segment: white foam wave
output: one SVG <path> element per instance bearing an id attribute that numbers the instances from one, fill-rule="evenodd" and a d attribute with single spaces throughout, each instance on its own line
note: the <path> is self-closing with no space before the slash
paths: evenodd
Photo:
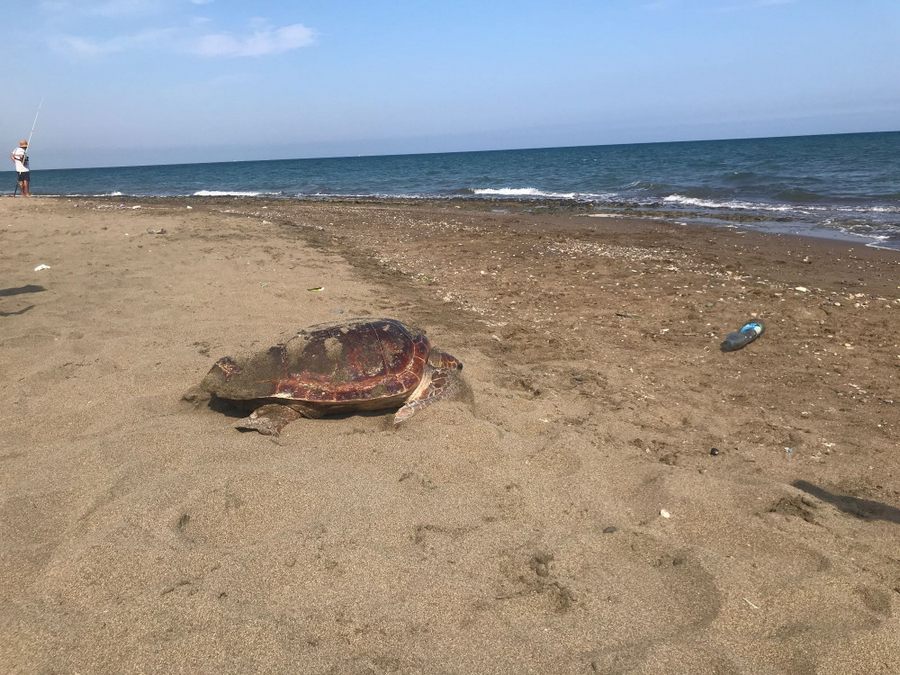
<path id="1" fill-rule="evenodd" d="M 885 235 L 854 231 L 851 229 L 844 227 L 839 227 L 838 230 L 847 235 L 855 237 L 870 239 L 877 242 L 880 241 L 887 241 L 891 239 L 890 235 Z"/>
<path id="2" fill-rule="evenodd" d="M 832 210 L 840 212 L 869 213 L 900 213 L 900 207 L 884 206 L 868 206 L 864 207 L 836 207 Z"/>
<path id="3" fill-rule="evenodd" d="M 865 245 L 866 247 L 875 249 L 884 250 L 896 251 L 900 250 L 900 246 L 888 246 L 881 244 L 881 240 L 866 243 Z"/>
<path id="4" fill-rule="evenodd" d="M 759 210 L 766 211 L 788 212 L 796 210 L 795 208 L 787 205 L 771 205 L 734 200 L 724 201 L 718 201 L 687 197 L 682 195 L 674 194 L 664 198 L 662 202 L 677 204 L 687 206 L 697 206 L 706 208 L 721 209 Z"/>
<path id="5" fill-rule="evenodd" d="M 880 214 L 887 214 L 900 213 L 900 207 L 886 206 L 817 206 L 805 205 L 801 208 L 805 211 L 843 213 L 850 213 L 867 214 L 871 213 Z"/>
<path id="6" fill-rule="evenodd" d="M 256 197 L 264 194 L 263 192 L 253 191 L 227 191 L 205 190 L 200 190 L 193 193 L 192 196 L 201 197 L 225 197 L 229 196 L 238 197 Z"/>
<path id="7" fill-rule="evenodd" d="M 839 231 L 846 235 L 870 240 L 864 246 L 875 249 L 896 251 L 900 250 L 900 242 L 893 245 L 885 245 L 885 242 L 892 242 L 894 238 L 889 235 L 876 234 L 855 232 L 840 226 Z"/>
<path id="8" fill-rule="evenodd" d="M 689 206 L 717 209 L 726 209 L 801 213 L 818 212 L 857 213 L 900 213 L 900 207 L 888 206 L 850 206 L 795 204 L 769 204 L 736 200 L 719 201 L 706 199 L 687 197 L 676 193 L 663 198 L 663 202 Z"/>
<path id="9" fill-rule="evenodd" d="M 572 199 L 577 197 L 579 193 L 560 193 L 543 191 L 533 187 L 517 188 L 503 187 L 505 188 L 477 188 L 472 191 L 476 195 L 489 195 L 515 197 L 533 197 L 556 198 Z"/>
<path id="10" fill-rule="evenodd" d="M 439 195 L 421 194 L 391 193 L 348 193 L 326 192 L 316 192 L 314 193 L 298 193 L 294 196 L 301 199 L 305 198 L 328 199 L 344 200 L 345 199 L 404 199 L 415 200 L 438 199 L 445 198 Z"/>

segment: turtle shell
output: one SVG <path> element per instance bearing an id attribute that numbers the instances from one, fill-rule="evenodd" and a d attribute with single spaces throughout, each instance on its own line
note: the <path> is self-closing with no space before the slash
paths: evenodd
<path id="1" fill-rule="evenodd" d="M 333 404 L 366 407 L 366 402 L 387 403 L 404 400 L 415 390 L 423 376 L 431 347 L 424 332 L 410 328 L 395 319 L 356 319 L 336 324 L 315 326 L 301 331 L 284 342 L 242 361 L 225 357 L 217 362 L 203 383 L 205 389 L 222 398 L 241 400 L 272 398 L 292 400 L 325 405 Z"/>

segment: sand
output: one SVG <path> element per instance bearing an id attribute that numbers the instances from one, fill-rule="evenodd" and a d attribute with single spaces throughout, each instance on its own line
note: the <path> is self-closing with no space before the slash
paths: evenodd
<path id="1" fill-rule="evenodd" d="M 603 673 L 607 672 L 900 673 L 900 289 L 900 254 L 820 241 L 590 216 L 545 205 L 442 203 L 7 198 L 0 200 L 0 660 L 4 672 Z M 180 400 L 218 358 L 269 346 L 291 330 L 354 316 L 392 316 L 426 329 L 433 343 L 463 360 L 468 394 L 432 406 L 395 430 L 390 413 L 295 421 L 276 438 L 233 430 L 233 417 Z M 722 354 L 719 341 L 752 316 L 766 321 L 767 333 L 742 351 Z"/>

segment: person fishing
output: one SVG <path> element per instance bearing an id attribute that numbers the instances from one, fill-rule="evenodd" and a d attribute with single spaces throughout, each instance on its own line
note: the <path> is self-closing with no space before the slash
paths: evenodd
<path id="1" fill-rule="evenodd" d="M 13 150 L 11 154 L 11 159 L 14 163 L 17 174 L 17 189 L 20 189 L 23 197 L 30 197 L 30 178 L 29 159 L 26 153 L 28 145 L 28 141 L 24 139 L 19 142 L 18 147 Z"/>
<path id="2" fill-rule="evenodd" d="M 23 197 L 31 197 L 30 186 L 30 177 L 29 159 L 27 154 L 27 150 L 31 144 L 31 139 L 34 134 L 38 118 L 44 99 L 42 98 L 38 106 L 34 119 L 30 133 L 27 139 L 22 139 L 19 143 L 17 148 L 12 151 L 11 155 L 11 159 L 14 163 L 17 174 L 17 184 L 14 196 L 21 188 Z"/>

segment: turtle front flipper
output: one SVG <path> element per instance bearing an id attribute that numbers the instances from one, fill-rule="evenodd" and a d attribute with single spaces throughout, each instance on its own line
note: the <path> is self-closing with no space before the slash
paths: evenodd
<path id="1" fill-rule="evenodd" d="M 460 382 L 459 371 L 462 367 L 462 363 L 454 357 L 446 353 L 433 350 L 429 357 L 429 362 L 419 385 L 403 406 L 398 410 L 394 417 L 394 424 L 399 425 L 420 410 L 430 405 L 434 402 L 453 394 L 459 389 Z"/>
<path id="2" fill-rule="evenodd" d="M 254 430 L 264 435 L 278 436 L 283 428 L 289 423 L 303 417 L 317 417 L 322 416 L 320 412 L 310 407 L 297 404 L 266 404 L 255 410 L 247 417 L 240 420 L 234 424 L 235 428 L 242 430 Z"/>

